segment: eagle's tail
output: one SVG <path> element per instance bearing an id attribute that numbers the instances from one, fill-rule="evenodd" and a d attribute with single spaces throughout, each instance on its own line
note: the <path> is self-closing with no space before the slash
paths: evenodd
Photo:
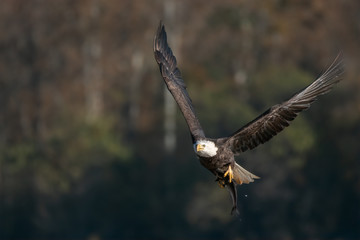
<path id="1" fill-rule="evenodd" d="M 233 177 L 237 184 L 240 184 L 238 185 L 245 183 L 247 184 L 254 181 L 254 179 L 258 179 L 261 178 L 253 174 L 246 170 L 235 162 L 235 166 L 233 170 L 233 171 L 234 176 Z"/>

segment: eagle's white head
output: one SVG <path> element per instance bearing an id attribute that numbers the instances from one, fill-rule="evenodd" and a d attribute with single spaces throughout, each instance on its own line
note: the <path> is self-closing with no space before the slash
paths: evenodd
<path id="1" fill-rule="evenodd" d="M 217 153 L 218 148 L 216 147 L 214 142 L 207 140 L 200 140 L 196 141 L 194 145 L 193 145 L 195 153 L 200 156 L 203 157 L 212 157 L 216 155 Z"/>

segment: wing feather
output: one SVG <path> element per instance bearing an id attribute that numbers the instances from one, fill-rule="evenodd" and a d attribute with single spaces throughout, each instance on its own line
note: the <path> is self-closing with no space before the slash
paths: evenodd
<path id="1" fill-rule="evenodd" d="M 316 100 L 318 96 L 325 94 L 331 90 L 334 85 L 340 81 L 344 71 L 344 65 L 342 57 L 340 53 L 329 68 L 320 77 L 307 87 L 295 95 L 290 99 L 278 105 L 273 106 L 255 119 L 237 131 L 228 138 L 224 139 L 226 143 L 232 150 L 236 154 L 246 151 L 266 142 L 290 124 L 290 121 L 294 120 L 300 112 L 309 108 L 312 102 Z"/>
<path id="2" fill-rule="evenodd" d="M 189 95 L 186 89 L 186 85 L 182 78 L 180 70 L 177 67 L 177 63 L 176 59 L 167 43 L 167 37 L 164 26 L 161 21 L 154 39 L 154 52 L 155 58 L 159 66 L 160 71 L 169 91 L 170 91 L 178 105 L 187 123 L 193 139 L 194 140 L 201 138 L 206 138 L 200 124 L 197 118 Z"/>

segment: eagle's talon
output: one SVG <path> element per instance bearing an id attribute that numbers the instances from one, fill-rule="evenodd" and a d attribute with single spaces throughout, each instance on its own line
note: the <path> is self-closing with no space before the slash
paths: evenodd
<path id="1" fill-rule="evenodd" d="M 225 178 L 228 174 L 229 176 L 229 183 L 233 182 L 232 181 L 232 179 L 234 179 L 233 171 L 231 167 L 231 165 L 229 165 L 228 169 L 225 173 L 224 176 Z"/>
<path id="2" fill-rule="evenodd" d="M 225 186 L 225 181 L 223 179 L 219 179 L 217 180 L 220 188 L 224 188 Z"/>

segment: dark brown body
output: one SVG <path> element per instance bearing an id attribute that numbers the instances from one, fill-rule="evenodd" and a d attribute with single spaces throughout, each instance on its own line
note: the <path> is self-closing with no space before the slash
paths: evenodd
<path id="1" fill-rule="evenodd" d="M 217 176 L 217 174 L 221 174 L 223 175 L 227 170 L 229 165 L 231 165 L 231 167 L 234 167 L 235 163 L 234 155 L 232 151 L 228 148 L 223 143 L 218 140 L 210 139 L 206 139 L 209 141 L 213 141 L 218 149 L 217 152 L 219 153 L 213 157 L 209 157 L 209 158 L 198 156 L 201 164 Z"/>

